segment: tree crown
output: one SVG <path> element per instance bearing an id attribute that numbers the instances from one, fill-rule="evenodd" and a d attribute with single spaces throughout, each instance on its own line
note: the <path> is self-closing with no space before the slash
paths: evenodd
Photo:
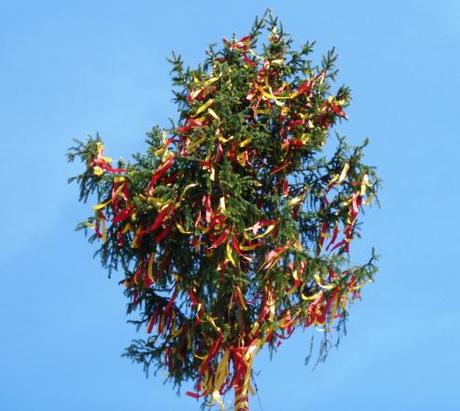
<path id="1" fill-rule="evenodd" d="M 196 381 L 196 391 L 188 393 L 223 406 L 222 395 L 232 388 L 236 389 L 238 410 L 247 409 L 247 394 L 253 390 L 251 381 L 254 356 L 264 345 L 273 351 L 299 327 L 322 326 L 326 332 L 319 359 L 325 358 L 329 332 L 346 320 L 350 301 L 359 297 L 360 288 L 371 280 L 376 270 L 374 254 L 365 265 L 352 266 L 349 258 L 350 244 L 359 233 L 358 218 L 363 208 L 372 202 L 378 192 L 379 180 L 374 169 L 362 162 L 364 144 L 351 148 L 343 137 L 339 137 L 335 150 L 329 157 L 323 153 L 331 130 L 338 120 L 348 118 L 345 110 L 350 101 L 350 90 L 343 85 L 333 92 L 336 55 L 332 49 L 317 66 L 310 59 L 314 43 L 307 43 L 298 50 L 293 49 L 292 40 L 276 19 L 268 15 L 255 22 L 250 33 L 242 38 L 224 39 L 223 47 L 210 46 L 203 64 L 194 69 L 186 68 L 180 56 L 171 56 L 174 97 L 179 113 L 178 123 L 168 129 L 154 128 L 147 134 L 147 152 L 135 154 L 129 163 L 121 162 L 116 166 L 104 153 L 103 141 L 98 135 L 69 149 L 69 162 L 79 158 L 87 167 L 83 173 L 71 179 L 79 184 L 81 202 L 95 197 L 94 215 L 78 226 L 83 230 L 94 229 L 89 241 L 102 240 L 98 253 L 105 268 L 122 272 L 129 313 L 138 313 L 133 323 L 147 332 L 146 338 L 135 340 L 125 354 L 148 369 L 166 368 L 169 379 L 178 385 L 189 379 Z"/>

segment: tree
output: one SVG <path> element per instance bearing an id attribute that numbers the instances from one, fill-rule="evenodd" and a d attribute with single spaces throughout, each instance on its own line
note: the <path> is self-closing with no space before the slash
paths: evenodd
<path id="1" fill-rule="evenodd" d="M 351 241 L 359 234 L 358 216 L 375 197 L 380 183 L 374 169 L 362 162 L 364 144 L 352 148 L 340 135 L 329 157 L 325 152 L 331 129 L 339 120 L 348 118 L 345 109 L 350 101 L 350 90 L 343 85 L 333 92 L 332 85 L 337 74 L 334 49 L 327 53 L 317 66 L 310 59 L 314 43 L 307 43 L 296 52 L 278 20 L 268 14 L 255 22 L 248 36 L 224 40 L 223 48 L 210 45 L 204 63 L 195 69 L 185 68 L 181 57 L 173 54 L 171 59 L 175 101 L 178 105 L 179 121 L 168 129 L 153 128 L 147 135 L 147 152 L 133 155 L 129 164 L 121 160 L 114 168 L 112 159 L 105 156 L 102 138 L 97 136 L 68 149 L 69 162 L 79 158 L 86 166 L 86 171 L 70 180 L 79 184 L 81 202 L 95 197 L 94 215 L 79 225 L 79 229 L 94 230 L 88 240 L 102 240 L 97 252 L 104 267 L 122 273 L 129 314 L 138 313 L 132 323 L 147 334 L 145 338 L 134 341 L 124 354 L 148 370 L 165 368 L 171 381 L 179 387 L 186 380 L 195 380 L 195 391 L 186 394 L 224 408 L 222 396 L 232 388 L 235 392 L 235 410 L 249 410 L 249 393 L 253 392 L 253 362 L 257 352 L 266 345 L 272 352 L 297 329 L 315 325 L 323 327 L 325 336 L 320 353 L 320 360 L 326 356 L 329 332 L 339 329 L 348 316 L 348 303 L 359 297 L 360 289 L 371 280 L 376 268 L 374 255 L 363 265 L 352 266 L 349 254 Z"/>

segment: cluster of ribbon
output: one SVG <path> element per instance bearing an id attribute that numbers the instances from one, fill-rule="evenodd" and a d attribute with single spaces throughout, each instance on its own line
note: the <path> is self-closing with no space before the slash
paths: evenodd
<path id="1" fill-rule="evenodd" d="M 113 168 L 111 159 L 104 156 L 102 143 L 98 145 L 96 158 L 90 163 L 95 176 L 114 175 L 111 197 L 95 206 L 96 218 L 95 230 L 98 237 L 106 241 L 109 215 L 118 246 L 140 250 L 135 273 L 125 281 L 125 286 L 138 290 L 135 295 L 153 286 L 162 276 L 173 271 L 174 250 L 167 250 L 168 241 L 177 236 L 187 236 L 192 248 L 216 263 L 215 271 L 221 276 L 250 271 L 270 273 L 283 268 L 289 278 L 287 289 L 275 289 L 269 280 L 256 297 L 249 298 L 242 283 L 231 290 L 228 306 L 247 313 L 246 318 L 257 309 L 254 322 L 238 328 L 239 336 L 224 333 L 223 320 L 210 311 L 196 287 L 180 280 L 180 273 L 173 274 L 174 286 L 169 300 L 155 309 L 147 324 L 147 332 L 180 341 L 180 347 L 169 346 L 165 353 L 165 362 L 171 372 L 182 363 L 191 351 L 201 360 L 198 372 L 197 391 L 187 393 L 196 399 L 205 395 L 224 409 L 223 396 L 230 389 L 235 389 L 238 411 L 249 410 L 248 395 L 254 391 L 251 382 L 255 354 L 266 344 L 279 344 L 291 335 L 298 326 L 326 326 L 346 312 L 350 297 L 358 297 L 362 282 L 352 271 L 339 273 L 330 268 L 327 277 L 314 271 L 307 258 L 291 258 L 307 252 L 295 237 L 284 244 L 276 244 L 282 220 L 269 215 L 259 218 L 241 231 L 229 212 L 233 192 L 205 192 L 198 182 L 190 180 L 188 174 L 177 163 L 199 158 L 199 169 L 214 185 L 218 185 L 223 162 L 228 161 L 237 169 L 253 174 L 262 161 L 250 135 L 242 139 L 227 135 L 222 127 L 217 95 L 225 74 L 217 69 L 205 79 L 194 78 L 188 93 L 189 115 L 173 136 L 164 135 L 162 144 L 155 153 L 160 160 L 143 192 L 132 193 L 129 169 Z M 318 98 L 318 87 L 327 79 L 324 71 L 296 85 L 282 81 L 283 57 L 262 61 L 250 47 L 252 38 L 248 35 L 240 40 L 225 40 L 226 47 L 239 54 L 247 69 L 253 71 L 254 75 L 244 102 L 253 122 L 277 109 L 280 126 L 278 146 L 283 155 L 281 163 L 268 165 L 272 176 L 277 176 L 282 196 L 288 199 L 294 219 L 301 208 L 304 196 L 290 197 L 291 188 L 287 177 L 294 157 L 299 155 L 299 149 L 325 143 L 311 140 L 319 129 L 325 137 L 336 118 L 346 118 L 343 108 L 346 102 L 334 96 L 322 100 Z M 344 205 L 348 210 L 341 240 L 339 223 L 324 222 L 318 229 L 317 259 L 324 251 L 348 252 L 361 208 L 371 185 L 367 173 L 356 180 L 349 163 L 344 163 L 342 171 L 333 176 L 327 188 L 328 192 L 346 183 L 355 189 Z M 199 347 L 191 338 L 191 330 L 205 330 L 203 324 L 211 324 L 212 336 L 200 340 Z M 191 316 L 187 321 L 179 320 L 180 311 L 176 304 L 179 299 L 189 301 Z M 182 212 L 184 201 L 195 209 L 193 225 Z M 174 194 L 162 198 L 158 186 L 173 188 Z M 295 302 L 289 309 L 281 308 L 280 302 L 284 297 Z M 265 256 L 259 267 L 254 267 L 257 253 L 264 250 Z M 141 200 L 146 203 L 149 216 L 135 206 Z M 211 129 L 216 130 L 211 145 L 207 132 Z M 327 207 L 329 203 L 325 195 L 322 203 Z M 160 256 L 158 251 L 162 246 L 165 251 Z"/>

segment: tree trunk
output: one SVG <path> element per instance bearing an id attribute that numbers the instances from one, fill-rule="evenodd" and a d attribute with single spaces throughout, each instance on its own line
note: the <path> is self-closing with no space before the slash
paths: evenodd
<path id="1" fill-rule="evenodd" d="M 247 392 L 246 390 L 245 392 L 243 387 L 235 387 L 235 405 L 234 410 L 237 411 L 250 411 L 249 408 L 249 397 Z"/>

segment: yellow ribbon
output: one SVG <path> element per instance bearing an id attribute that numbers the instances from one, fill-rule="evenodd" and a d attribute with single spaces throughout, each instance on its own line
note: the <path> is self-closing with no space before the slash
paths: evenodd
<path id="1" fill-rule="evenodd" d="M 104 208 L 113 201 L 111 200 L 113 199 L 109 199 L 109 200 L 103 203 L 101 203 L 97 205 L 93 206 L 93 209 L 96 211 L 98 211 Z"/>
<path id="2" fill-rule="evenodd" d="M 233 254 L 232 249 L 229 242 L 227 242 L 226 249 L 226 256 L 228 261 L 235 267 L 236 267 L 236 262 L 233 256 Z"/>
<path id="3" fill-rule="evenodd" d="M 336 286 L 331 284 L 328 285 L 322 284 L 322 281 L 319 275 L 320 274 L 315 274 L 314 277 L 318 285 L 322 288 L 328 290 L 332 290 Z"/>
<path id="4" fill-rule="evenodd" d="M 203 104 L 199 107 L 194 115 L 195 116 L 196 116 L 208 109 L 214 102 L 214 99 L 210 98 L 207 102 Z"/>
<path id="5" fill-rule="evenodd" d="M 152 282 L 154 281 L 153 272 L 154 257 L 155 257 L 154 253 L 152 253 L 149 258 L 148 264 L 148 268 L 147 273 L 148 277 Z"/>
<path id="6" fill-rule="evenodd" d="M 191 231 L 187 231 L 183 226 L 183 225 L 178 222 L 176 222 L 176 226 L 181 233 L 184 234 L 189 234 L 193 233 Z"/>
<path id="7" fill-rule="evenodd" d="M 220 118 L 213 109 L 209 107 L 207 110 L 208 113 L 217 120 L 220 120 Z"/>

